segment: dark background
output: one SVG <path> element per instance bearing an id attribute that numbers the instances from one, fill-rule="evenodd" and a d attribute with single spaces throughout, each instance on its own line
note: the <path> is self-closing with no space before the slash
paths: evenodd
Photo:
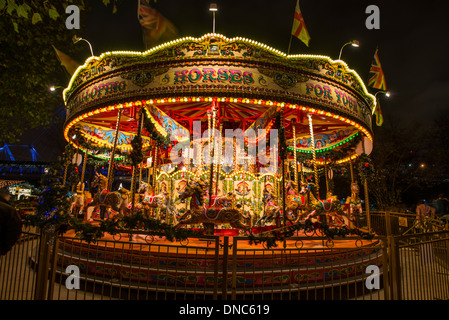
<path id="1" fill-rule="evenodd" d="M 446 10 L 448 6 L 444 1 L 431 1 L 421 2 L 396 1 L 326 0 L 321 1 L 301 0 L 300 6 L 311 40 L 308 47 L 296 38 L 292 38 L 290 54 L 313 54 L 324 55 L 337 59 L 342 45 L 351 40 L 358 39 L 361 45 L 358 49 L 346 45 L 341 58 L 367 82 L 375 49 L 379 48 L 379 56 L 386 79 L 387 88 L 392 94 L 390 98 L 378 95 L 385 122 L 383 127 L 399 125 L 417 130 L 431 125 L 439 111 L 447 107 L 446 95 L 449 90 L 447 75 L 449 69 L 448 58 Z M 219 10 L 216 14 L 216 32 L 228 37 L 241 36 L 269 45 L 284 52 L 288 49 L 296 0 L 269 1 L 243 0 L 216 1 Z M 119 1 L 116 13 L 112 13 L 112 5 L 106 6 L 99 0 L 88 1 L 92 10 L 81 12 L 84 23 L 78 34 L 90 41 L 97 56 L 104 52 L 121 50 L 144 51 L 145 47 L 142 40 L 142 31 L 137 16 L 137 0 Z M 149 2 L 178 27 L 178 37 L 189 36 L 199 37 L 212 31 L 212 15 L 208 10 L 210 1 L 194 0 L 160 0 Z M 34 129 L 22 138 L 24 145 L 32 141 L 42 161 L 52 161 L 64 147 L 61 122 L 46 130 Z M 377 5 L 380 11 L 380 30 L 368 30 L 364 24 L 369 15 L 365 11 L 368 5 Z M 81 62 L 91 54 L 86 42 L 78 42 L 75 46 L 85 46 L 85 56 L 75 57 Z M 21 158 L 30 158 L 28 150 L 14 152 Z M 374 125 L 375 132 L 383 129 Z M 376 93 L 375 89 L 369 89 L 371 93 Z"/>

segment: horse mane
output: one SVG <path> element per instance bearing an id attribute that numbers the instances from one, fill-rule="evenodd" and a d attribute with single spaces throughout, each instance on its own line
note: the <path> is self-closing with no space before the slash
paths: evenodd
<path id="1" fill-rule="evenodd" d="M 319 197 L 317 195 L 317 188 L 315 183 L 308 183 L 309 193 L 313 201 L 318 201 Z"/>

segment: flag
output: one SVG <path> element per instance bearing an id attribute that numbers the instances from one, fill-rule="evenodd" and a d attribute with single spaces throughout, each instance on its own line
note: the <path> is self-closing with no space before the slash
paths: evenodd
<path id="1" fill-rule="evenodd" d="M 386 84 L 384 75 L 378 55 L 378 49 L 376 48 L 373 61 L 371 65 L 370 71 L 371 72 L 369 73 L 374 75 L 369 79 L 368 84 L 370 86 L 376 89 L 385 90 L 386 90 Z"/>
<path id="2" fill-rule="evenodd" d="M 294 15 L 293 25 L 291 34 L 296 37 L 302 41 L 308 46 L 309 46 L 310 37 L 305 25 L 299 6 L 299 0 L 297 0 L 297 2 Z"/>
<path id="3" fill-rule="evenodd" d="M 77 61 L 70 57 L 66 54 L 62 52 L 52 45 L 58 59 L 61 64 L 71 76 L 72 76 L 80 65 Z"/>
<path id="4" fill-rule="evenodd" d="M 378 126 L 382 126 L 383 122 L 383 117 L 379 102 L 377 102 L 376 109 L 375 108 L 374 114 L 376 117 L 376 125 Z"/>
<path id="5" fill-rule="evenodd" d="M 176 36 L 177 30 L 175 26 L 166 18 L 155 9 L 150 6 L 146 0 L 138 0 L 138 20 L 142 27 L 144 43 L 147 49 L 153 47 L 158 43 L 172 39 Z"/>
<path id="6" fill-rule="evenodd" d="M 378 49 L 376 48 L 370 70 L 371 77 L 368 82 L 368 85 L 376 89 L 382 90 L 386 90 L 386 86 L 385 77 L 381 65 L 378 54 Z M 380 127 L 383 123 L 383 117 L 379 102 L 377 101 L 376 109 L 375 109 L 374 113 L 376 117 L 376 125 Z"/>

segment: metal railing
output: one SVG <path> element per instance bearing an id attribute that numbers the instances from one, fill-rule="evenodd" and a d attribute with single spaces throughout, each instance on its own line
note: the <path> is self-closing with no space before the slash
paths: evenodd
<path id="1" fill-rule="evenodd" d="M 391 299 L 447 299 L 449 291 L 449 231 L 396 235 L 391 232 L 391 221 L 396 218 L 386 215 L 384 230 L 388 236 L 376 237 L 370 241 L 351 237 L 331 239 L 316 237 L 291 237 L 285 242 L 278 242 L 276 247 L 268 249 L 250 244 L 247 237 L 206 236 L 199 238 L 191 238 L 183 242 L 169 242 L 147 235 L 134 235 L 133 241 L 100 240 L 90 244 L 72 236 L 52 237 L 49 233 L 26 230 L 20 240 L 7 255 L 0 257 L 0 300 L 102 300 L 106 299 L 197 300 L 227 299 L 240 300 L 262 299 L 269 300 L 329 300 L 354 299 L 372 300 Z M 367 288 L 372 274 L 367 271 L 369 266 L 379 267 L 379 288 Z M 71 265 L 79 269 L 79 283 L 73 282 Z M 80 285 L 72 290 L 68 283 Z"/>
<path id="2" fill-rule="evenodd" d="M 23 232 L 20 239 L 6 255 L 0 257 L 0 300 L 31 300 L 35 298 L 35 293 L 37 278 L 37 271 L 35 266 L 30 265 L 30 259 L 37 259 L 38 257 L 40 245 L 40 234 L 31 228 L 26 228 Z"/>
<path id="3" fill-rule="evenodd" d="M 389 237 L 389 251 L 390 263 L 389 268 L 390 274 L 389 281 L 391 281 L 390 291 L 391 299 L 398 300 L 449 300 L 449 231 L 436 232 Z"/>
<path id="4" fill-rule="evenodd" d="M 254 248 L 247 244 L 249 238 L 243 237 L 233 237 L 232 263 L 232 287 L 231 291 L 233 300 L 258 299 L 281 300 L 323 300 L 368 299 L 375 300 L 381 298 L 383 285 L 380 281 L 381 272 L 378 274 L 380 287 L 375 290 L 367 289 L 366 282 L 371 273 L 366 272 L 368 266 L 377 266 L 381 271 L 384 264 L 385 252 L 386 247 L 381 239 L 363 240 L 356 238 L 335 239 L 330 242 L 328 238 L 320 237 L 291 237 L 286 247 L 281 241 L 278 246 L 272 249 Z"/>
<path id="5" fill-rule="evenodd" d="M 423 221 L 418 221 L 416 218 L 416 214 L 385 211 L 370 212 L 370 222 L 371 228 L 376 234 L 381 236 L 394 235 L 417 234 L 433 231 L 443 231 L 446 227 L 440 220 L 433 218 L 427 218 Z"/>

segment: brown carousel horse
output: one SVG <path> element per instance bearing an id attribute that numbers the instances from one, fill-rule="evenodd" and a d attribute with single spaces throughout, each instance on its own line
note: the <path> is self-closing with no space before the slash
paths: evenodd
<path id="1" fill-rule="evenodd" d="M 158 194 L 154 195 L 153 187 L 147 183 L 142 181 L 138 190 L 139 198 L 140 205 L 145 215 L 150 216 L 154 216 L 155 209 L 159 208 L 167 213 L 171 214 L 176 224 L 177 222 L 177 214 L 176 210 L 172 204 L 171 204 L 169 195 L 166 191 L 162 191 Z"/>
<path id="2" fill-rule="evenodd" d="M 184 192 L 180 194 L 179 198 L 183 201 L 187 198 L 191 197 L 190 208 L 180 219 L 176 227 L 179 227 L 183 225 L 196 224 L 202 223 L 204 225 L 207 234 L 213 234 L 213 227 L 217 224 L 230 224 L 231 227 L 250 232 L 250 227 L 242 223 L 242 214 L 240 210 L 233 205 L 231 200 L 231 205 L 227 207 L 215 206 L 206 207 L 205 203 L 205 199 L 207 192 L 207 184 L 203 181 L 199 179 L 190 179 L 187 183 Z"/>
<path id="3" fill-rule="evenodd" d="M 265 224 L 267 220 L 271 220 L 274 218 L 278 225 L 279 224 L 279 220 L 281 216 L 280 212 L 281 210 L 277 202 L 277 198 L 274 193 L 265 186 L 264 190 L 263 191 L 263 196 L 262 201 L 264 204 L 264 214 L 256 221 L 255 226 L 261 224 L 261 225 Z"/>
<path id="4" fill-rule="evenodd" d="M 308 212 L 306 219 L 311 219 L 319 217 L 324 215 L 326 219 L 325 223 L 333 220 L 336 225 L 341 226 L 346 226 L 351 229 L 355 228 L 355 225 L 353 221 L 347 217 L 343 210 L 342 211 L 341 205 L 336 196 L 333 196 L 323 200 L 318 199 L 314 194 L 315 186 L 314 184 L 307 184 L 301 181 L 300 197 L 295 198 L 294 197 L 292 201 L 302 202 L 297 206 Z M 298 215 L 298 222 L 300 216 Z"/>
<path id="5" fill-rule="evenodd" d="M 108 210 L 111 209 L 117 212 L 121 215 L 125 215 L 130 211 L 128 207 L 129 203 L 130 193 L 127 189 L 121 188 L 117 191 L 111 192 L 107 190 L 108 181 L 106 176 L 96 173 L 95 177 L 92 183 L 92 187 L 98 187 L 98 192 L 94 195 L 93 200 L 87 207 L 94 206 L 96 211 L 99 207 L 100 213 L 100 219 L 104 219 L 105 215 L 108 214 Z"/>

